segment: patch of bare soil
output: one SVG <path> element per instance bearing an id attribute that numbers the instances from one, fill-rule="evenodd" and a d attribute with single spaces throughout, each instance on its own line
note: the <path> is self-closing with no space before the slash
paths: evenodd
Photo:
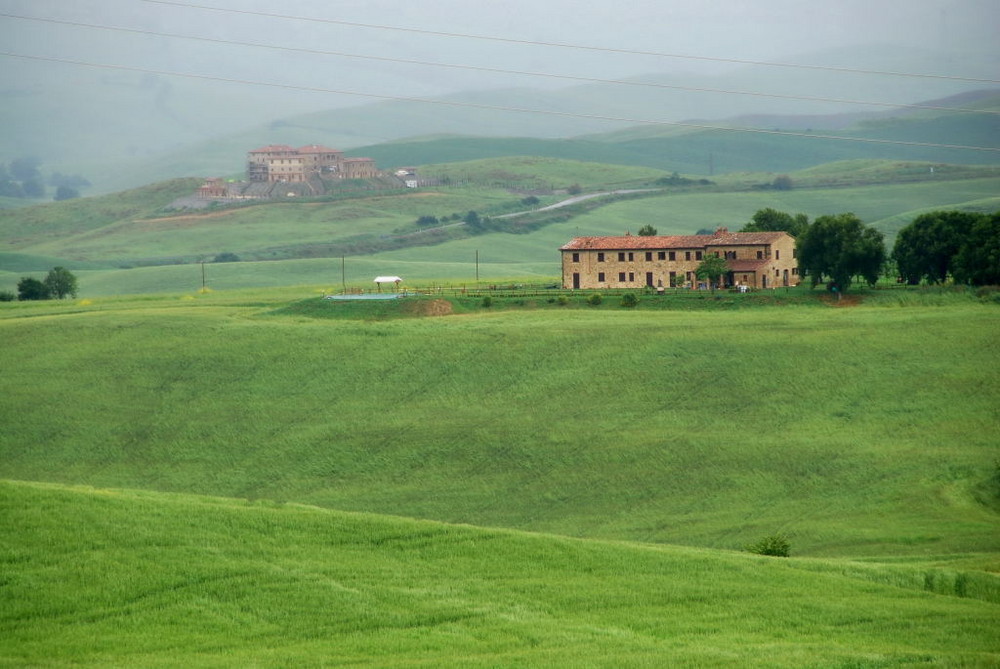
<path id="1" fill-rule="evenodd" d="M 839 297 L 831 295 L 825 295 L 821 298 L 828 306 L 837 307 L 850 307 L 859 305 L 862 301 L 862 297 L 860 295 L 852 294 L 841 294 Z"/>
<path id="2" fill-rule="evenodd" d="M 453 309 L 452 304 L 446 300 L 442 299 L 436 299 L 434 300 L 415 300 L 406 303 L 406 312 L 418 316 L 443 316 L 453 314 Z"/>

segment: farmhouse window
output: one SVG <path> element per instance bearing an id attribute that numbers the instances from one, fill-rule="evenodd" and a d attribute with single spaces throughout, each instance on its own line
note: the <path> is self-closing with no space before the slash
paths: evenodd
<path id="1" fill-rule="evenodd" d="M 625 253 L 623 252 L 619 252 L 618 255 L 618 261 L 620 262 L 624 262 L 625 260 Z"/>
<path id="2" fill-rule="evenodd" d="M 671 261 L 675 261 L 676 259 L 676 254 L 674 251 L 670 251 L 669 254 L 669 260 Z"/>
<path id="3" fill-rule="evenodd" d="M 628 274 L 628 278 L 629 282 L 634 282 L 634 274 L 633 272 L 629 272 Z"/>
<path id="4" fill-rule="evenodd" d="M 702 257 L 703 255 L 701 251 L 696 251 L 695 254 L 695 259 L 698 260 L 702 260 Z"/>
<path id="5" fill-rule="evenodd" d="M 577 263 L 580 261 L 580 257 L 578 252 L 574 252 L 573 254 L 572 252 L 572 262 Z"/>
<path id="6" fill-rule="evenodd" d="M 764 255 L 763 251 L 758 250 L 756 253 L 757 260 L 758 259 L 763 259 Z"/>
<path id="7" fill-rule="evenodd" d="M 775 252 L 775 260 L 781 259 L 780 258 L 780 250 L 776 249 Z"/>
<path id="8" fill-rule="evenodd" d="M 647 251 L 646 253 L 645 251 L 645 259 L 647 262 L 651 262 L 653 260 L 652 253 L 651 251 Z"/>
<path id="9" fill-rule="evenodd" d="M 689 251 L 685 251 L 685 260 L 690 261 L 691 259 L 691 252 Z"/>
<path id="10" fill-rule="evenodd" d="M 619 275 L 619 282 L 624 283 L 626 279 L 626 273 L 624 272 L 620 272 Z"/>
<path id="11" fill-rule="evenodd" d="M 605 273 L 603 272 L 599 272 L 598 275 L 598 282 L 605 282 Z"/>
<path id="12" fill-rule="evenodd" d="M 597 257 L 597 262 L 604 262 L 605 260 L 605 254 L 602 252 L 598 252 Z"/>
<path id="13" fill-rule="evenodd" d="M 661 261 L 666 259 L 666 252 L 662 251 L 659 251 L 657 256 L 658 260 L 662 260 Z"/>
<path id="14" fill-rule="evenodd" d="M 632 252 L 629 252 L 628 255 L 628 259 L 630 262 L 634 260 L 634 256 Z"/>

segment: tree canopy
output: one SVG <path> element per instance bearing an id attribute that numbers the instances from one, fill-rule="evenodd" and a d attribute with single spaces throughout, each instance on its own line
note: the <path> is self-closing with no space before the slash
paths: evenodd
<path id="1" fill-rule="evenodd" d="M 899 231 L 892 253 L 901 277 L 909 284 L 916 284 L 923 280 L 933 283 L 943 283 L 953 271 L 953 262 L 979 215 L 960 211 L 936 211 L 920 215 Z"/>
<path id="2" fill-rule="evenodd" d="M 992 214 L 978 216 L 971 225 L 965 240 L 955 257 L 953 273 L 956 281 L 976 285 L 1000 285 L 1000 211 Z"/>
<path id="3" fill-rule="evenodd" d="M 640 236 L 656 236 L 658 233 L 657 229 L 652 226 L 648 224 L 640 228 L 637 234 Z"/>
<path id="4" fill-rule="evenodd" d="M 802 213 L 793 215 L 770 208 L 766 208 L 757 211 L 752 217 L 750 222 L 743 226 L 740 232 L 761 232 L 784 231 L 797 238 L 803 234 L 809 225 L 808 217 Z"/>
<path id="5" fill-rule="evenodd" d="M 18 300 L 22 301 L 37 300 L 46 300 L 51 298 L 51 294 L 47 286 L 43 281 L 30 277 L 22 277 L 17 284 Z"/>
<path id="6" fill-rule="evenodd" d="M 68 296 L 76 297 L 77 291 L 77 278 L 70 271 L 65 268 L 60 266 L 54 268 L 49 271 L 43 283 L 51 296 L 58 299 L 62 299 Z"/>
<path id="7" fill-rule="evenodd" d="M 876 282 L 886 257 L 883 235 L 879 231 L 867 226 L 853 212 L 818 217 L 797 240 L 796 248 L 800 271 L 809 274 L 813 287 L 828 276 L 839 292 L 848 290 L 854 277 L 860 275 L 871 285 Z"/>
<path id="8" fill-rule="evenodd" d="M 717 255 L 710 254 L 705 256 L 702 261 L 695 270 L 696 277 L 700 280 L 708 280 L 714 293 L 715 286 L 719 283 L 720 278 L 728 272 L 728 266 L 725 260 Z"/>

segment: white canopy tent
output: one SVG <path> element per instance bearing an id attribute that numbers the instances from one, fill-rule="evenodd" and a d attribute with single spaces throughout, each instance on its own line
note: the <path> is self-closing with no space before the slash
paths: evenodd
<path id="1" fill-rule="evenodd" d="M 381 287 L 383 283 L 395 284 L 394 285 L 398 293 L 399 285 L 403 279 L 397 276 L 378 276 L 372 281 L 377 284 L 378 290 L 381 293 Z"/>

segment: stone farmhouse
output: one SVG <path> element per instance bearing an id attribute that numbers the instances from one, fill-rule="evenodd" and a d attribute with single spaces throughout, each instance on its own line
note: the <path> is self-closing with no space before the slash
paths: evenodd
<path id="1" fill-rule="evenodd" d="M 296 148 L 286 145 L 270 145 L 249 151 L 247 159 L 247 178 L 249 182 L 290 183 L 304 183 L 314 176 L 322 176 L 327 178 L 356 179 L 374 178 L 379 175 L 374 159 L 359 157 L 345 157 L 341 151 L 317 145 L 312 145 Z"/>
<path id="2" fill-rule="evenodd" d="M 798 285 L 800 281 L 795 251 L 795 238 L 784 232 L 743 232 L 731 233 L 724 227 L 709 235 L 663 236 L 636 236 L 578 237 L 561 247 L 563 287 L 577 289 L 665 288 L 673 286 L 695 287 L 699 284 L 694 272 L 707 255 L 715 254 L 725 259 L 729 271 L 722 279 L 723 286 L 756 289 Z"/>

